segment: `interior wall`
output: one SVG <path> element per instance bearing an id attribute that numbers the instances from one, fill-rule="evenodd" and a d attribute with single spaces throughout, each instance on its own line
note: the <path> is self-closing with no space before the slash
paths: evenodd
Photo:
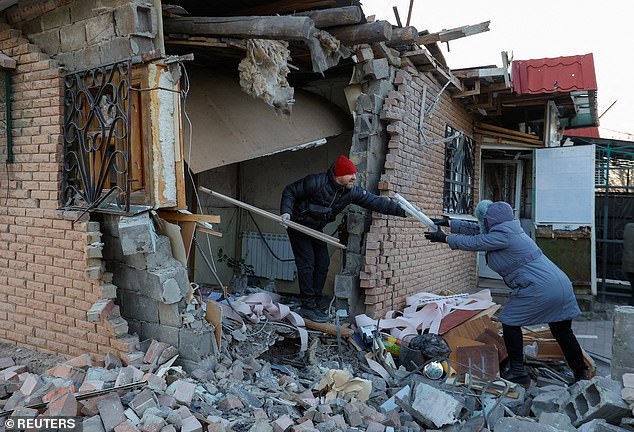
<path id="1" fill-rule="evenodd" d="M 275 214 L 279 214 L 281 195 L 285 186 L 309 174 L 323 172 L 342 154 L 349 155 L 352 132 L 348 132 L 328 140 L 326 144 L 308 149 L 284 152 L 206 171 L 198 175 L 198 184 Z M 244 231 L 257 231 L 255 224 L 246 210 L 239 209 L 218 199 L 200 195 L 201 210 L 206 214 L 217 214 L 221 216 L 221 223 L 214 228 L 224 234 L 222 238 L 209 236 L 213 258 L 217 258 L 218 250 L 222 249 L 228 256 L 238 258 L 243 255 L 240 249 L 240 233 Z M 195 267 L 195 282 L 215 285 L 216 281 L 202 258 L 197 257 Z M 285 229 L 276 222 L 257 215 L 252 215 L 263 233 L 284 233 Z M 339 256 L 332 247 L 330 271 L 325 291 L 331 293 L 335 273 L 340 270 Z M 224 263 L 216 262 L 219 275 L 224 284 L 228 284 L 234 272 Z M 297 281 L 289 282 L 277 280 L 275 284 L 279 291 L 297 293 Z M 332 235 L 338 224 L 339 219 L 325 227 L 324 232 Z M 199 233 L 197 239 L 207 249 L 207 234 Z"/>

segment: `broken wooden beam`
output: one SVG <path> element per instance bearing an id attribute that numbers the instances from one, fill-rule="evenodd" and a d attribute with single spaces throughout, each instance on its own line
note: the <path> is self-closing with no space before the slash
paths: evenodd
<path id="1" fill-rule="evenodd" d="M 397 27 L 392 29 L 392 36 L 389 41 L 386 42 L 386 45 L 391 46 L 397 46 L 411 44 L 415 42 L 418 36 L 418 32 L 416 28 L 412 26 L 406 27 Z"/>
<path id="2" fill-rule="evenodd" d="M 472 25 L 468 25 L 447 30 L 443 30 L 439 32 L 426 34 L 419 37 L 417 41 L 420 45 L 425 45 L 437 42 L 445 42 L 484 32 L 489 31 L 489 27 L 490 21 L 486 21 L 481 23 Z"/>
<path id="3" fill-rule="evenodd" d="M 382 42 L 390 40 L 392 36 L 392 25 L 387 21 L 375 21 L 377 22 L 346 26 L 334 27 L 329 29 L 329 33 L 346 45 L 355 45 L 367 43 Z"/>
<path id="4" fill-rule="evenodd" d="M 183 34 L 213 36 L 220 36 L 269 39 L 276 40 L 307 40 L 312 37 L 315 31 L 314 23 L 310 18 L 301 16 L 238 16 L 234 17 L 187 17 L 166 19 L 164 25 L 165 34 Z"/>
<path id="5" fill-rule="evenodd" d="M 297 13 L 293 16 L 304 16 L 313 20 L 316 28 L 325 28 L 339 26 L 360 24 L 364 17 L 363 12 L 359 6 L 346 6 L 342 7 L 320 10 L 316 10 Z"/>

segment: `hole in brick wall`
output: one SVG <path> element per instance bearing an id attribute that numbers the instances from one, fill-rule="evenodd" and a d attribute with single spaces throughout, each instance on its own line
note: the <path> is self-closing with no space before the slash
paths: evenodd
<path id="1" fill-rule="evenodd" d="M 574 425 L 577 420 L 577 416 L 575 408 L 573 403 L 571 402 L 564 407 L 563 412 L 570 418 L 572 423 L 573 423 Z"/>
<path id="2" fill-rule="evenodd" d="M 590 385 L 587 389 L 585 393 L 586 394 L 586 398 L 590 406 L 594 406 L 598 405 L 601 401 L 601 396 L 599 391 L 595 385 Z"/>
<path id="3" fill-rule="evenodd" d="M 586 399 L 584 394 L 580 394 L 575 398 L 574 402 L 580 414 L 583 415 L 588 411 L 589 407 L 587 399 Z"/>
<path id="4" fill-rule="evenodd" d="M 153 29 L 152 28 L 152 9 L 147 7 L 141 6 L 137 6 L 136 12 L 138 19 L 138 24 L 137 31 L 145 33 L 152 33 Z"/>

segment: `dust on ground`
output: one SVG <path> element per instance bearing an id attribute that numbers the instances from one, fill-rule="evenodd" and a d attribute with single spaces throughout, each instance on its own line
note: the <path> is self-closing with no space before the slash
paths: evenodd
<path id="1" fill-rule="evenodd" d="M 48 369 L 64 362 L 67 359 L 56 355 L 43 353 L 9 344 L 0 342 L 0 358 L 11 357 L 17 365 L 23 365 L 27 366 L 29 372 L 41 374 Z"/>

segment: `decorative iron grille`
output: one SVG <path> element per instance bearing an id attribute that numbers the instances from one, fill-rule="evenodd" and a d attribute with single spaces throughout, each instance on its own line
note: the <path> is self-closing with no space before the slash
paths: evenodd
<path id="1" fill-rule="evenodd" d="M 65 208 L 120 213 L 128 213 L 130 209 L 130 183 L 129 179 L 130 165 L 130 106 L 131 64 L 130 60 L 66 75 L 65 80 L 64 109 L 64 182 L 62 194 L 62 203 Z"/>
<path id="2" fill-rule="evenodd" d="M 443 211 L 447 213 L 456 214 L 473 214 L 474 204 L 475 152 L 475 148 L 473 140 L 462 133 L 447 125 L 445 133 L 445 166 L 443 200 Z"/>

